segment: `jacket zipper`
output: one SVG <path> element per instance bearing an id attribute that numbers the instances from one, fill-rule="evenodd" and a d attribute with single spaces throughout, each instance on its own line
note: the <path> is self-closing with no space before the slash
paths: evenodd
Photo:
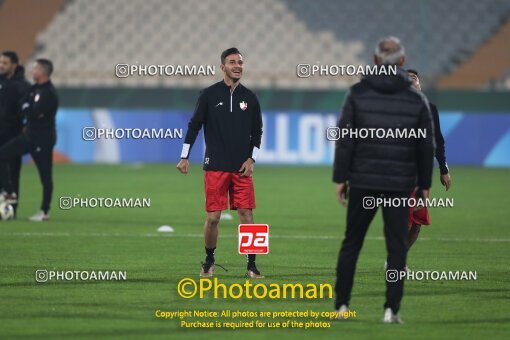
<path id="1" fill-rule="evenodd" d="M 233 110 L 232 112 L 232 107 L 233 93 L 237 87 L 237 86 L 231 91 L 230 92 L 230 111 L 232 114 Z"/>

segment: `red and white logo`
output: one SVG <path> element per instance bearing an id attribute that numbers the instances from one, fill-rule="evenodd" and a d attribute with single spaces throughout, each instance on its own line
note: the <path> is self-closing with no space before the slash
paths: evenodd
<path id="1" fill-rule="evenodd" d="M 240 107 L 243 111 L 247 109 L 248 106 L 246 102 L 242 101 L 241 103 L 240 101 Z"/>
<path id="2" fill-rule="evenodd" d="M 268 254 L 269 250 L 269 225 L 265 224 L 240 224 L 238 230 L 238 236 L 239 254 Z"/>

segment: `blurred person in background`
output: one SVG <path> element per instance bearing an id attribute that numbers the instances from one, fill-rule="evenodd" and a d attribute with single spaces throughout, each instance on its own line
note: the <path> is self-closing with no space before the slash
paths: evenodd
<path id="1" fill-rule="evenodd" d="M 441 130 L 438 110 L 436 105 L 428 101 L 434 125 L 434 134 L 436 147 L 435 152 L 435 157 L 438 162 L 440 171 L 440 179 L 441 183 L 446 189 L 448 192 L 452 182 L 445 156 L 445 142 Z M 409 248 L 414 244 L 418 237 L 421 229 L 421 225 L 430 225 L 430 218 L 427 207 L 423 207 L 418 209 L 414 208 L 410 208 L 409 231 L 407 239 L 408 247 Z M 408 76 L 412 83 L 412 85 L 417 91 L 421 91 L 420 81 L 418 72 L 413 69 L 407 69 Z M 410 196 L 416 198 L 415 191 Z"/>
<path id="2" fill-rule="evenodd" d="M 0 146 L 4 145 L 10 140 L 18 136 L 22 133 L 23 123 L 23 116 L 21 111 L 22 101 L 31 86 L 25 77 L 25 70 L 23 66 L 19 64 L 19 59 L 17 53 L 12 51 L 5 51 L 0 54 Z M 11 159 L 7 160 L 7 171 L 9 171 L 12 182 L 14 198 L 9 202 L 12 203 L 16 217 L 17 205 L 16 201 L 19 196 L 19 188 L 22 160 L 22 156 L 16 156 Z M 1 191 L 5 190 L 3 175 L 0 181 Z"/>
<path id="3" fill-rule="evenodd" d="M 47 59 L 38 59 L 34 62 L 31 72 L 35 84 L 31 87 L 22 104 L 22 113 L 26 120 L 26 127 L 21 134 L 0 147 L 0 174 L 5 180 L 5 189 L 6 193 L 1 199 L 7 202 L 16 202 L 17 200 L 7 164 L 8 160 L 29 153 L 34 161 L 38 170 L 43 189 L 43 197 L 40 211 L 28 219 L 32 221 L 37 222 L 48 220 L 53 188 L 52 167 L 53 163 L 52 156 L 54 147 L 56 143 L 56 115 L 59 103 L 58 94 L 50 79 L 53 69 L 53 63 Z"/>

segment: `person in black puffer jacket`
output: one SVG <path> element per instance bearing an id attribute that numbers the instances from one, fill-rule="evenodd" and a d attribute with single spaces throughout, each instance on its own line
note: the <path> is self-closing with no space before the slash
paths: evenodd
<path id="1" fill-rule="evenodd" d="M 412 88 L 406 71 L 402 69 L 405 59 L 404 47 L 396 37 L 388 37 L 378 42 L 374 59 L 380 74 L 367 76 L 352 87 L 346 96 L 338 126 L 339 132 L 350 131 L 336 141 L 333 177 L 336 187 L 337 198 L 343 205 L 349 195 L 345 237 L 338 257 L 335 310 L 342 313 L 348 310 L 356 263 L 368 228 L 377 210 L 377 204 L 383 207 L 384 230 L 388 254 L 386 298 L 383 321 L 387 323 L 402 323 L 398 314 L 403 293 L 403 280 L 399 279 L 394 280 L 393 274 L 402 272 L 405 268 L 407 249 L 406 239 L 409 208 L 406 203 L 411 191 L 417 187 L 420 195 L 424 195 L 431 185 L 434 150 L 433 124 L 427 101 L 424 95 Z M 367 131 L 371 129 L 387 132 L 381 135 L 369 133 L 367 138 L 361 138 L 363 130 Z M 395 138 L 389 132 L 396 134 L 398 130 L 407 132 L 409 138 Z M 397 66 L 395 74 L 384 74 L 383 69 L 390 70 L 390 66 Z"/>

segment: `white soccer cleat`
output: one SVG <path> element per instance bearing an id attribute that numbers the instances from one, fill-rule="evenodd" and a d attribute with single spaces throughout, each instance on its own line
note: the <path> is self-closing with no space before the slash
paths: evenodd
<path id="1" fill-rule="evenodd" d="M 13 193 L 9 194 L 4 191 L 3 190 L 0 194 L 0 203 L 12 204 L 16 204 L 17 202 L 17 197 L 16 193 Z"/>
<path id="2" fill-rule="evenodd" d="M 255 263 L 248 268 L 246 273 L 245 276 L 247 278 L 257 279 L 261 279 L 264 278 L 264 275 L 262 275 L 255 265 Z"/>
<path id="3" fill-rule="evenodd" d="M 215 268 L 214 262 L 210 262 L 207 261 L 203 263 L 202 264 L 201 266 L 200 277 L 212 277 L 214 276 Z"/>
<path id="4" fill-rule="evenodd" d="M 338 310 L 335 310 L 336 316 L 335 315 L 335 320 L 345 320 L 349 318 L 344 316 L 349 314 L 349 310 L 347 306 L 342 304 Z"/>
<path id="5" fill-rule="evenodd" d="M 49 219 L 49 214 L 46 214 L 41 210 L 29 218 L 30 221 L 36 222 L 40 222 L 45 221 Z"/>
<path id="6" fill-rule="evenodd" d="M 394 324 L 401 324 L 405 323 L 401 320 L 399 315 L 392 312 L 391 308 L 386 308 L 384 312 L 383 323 Z"/>

